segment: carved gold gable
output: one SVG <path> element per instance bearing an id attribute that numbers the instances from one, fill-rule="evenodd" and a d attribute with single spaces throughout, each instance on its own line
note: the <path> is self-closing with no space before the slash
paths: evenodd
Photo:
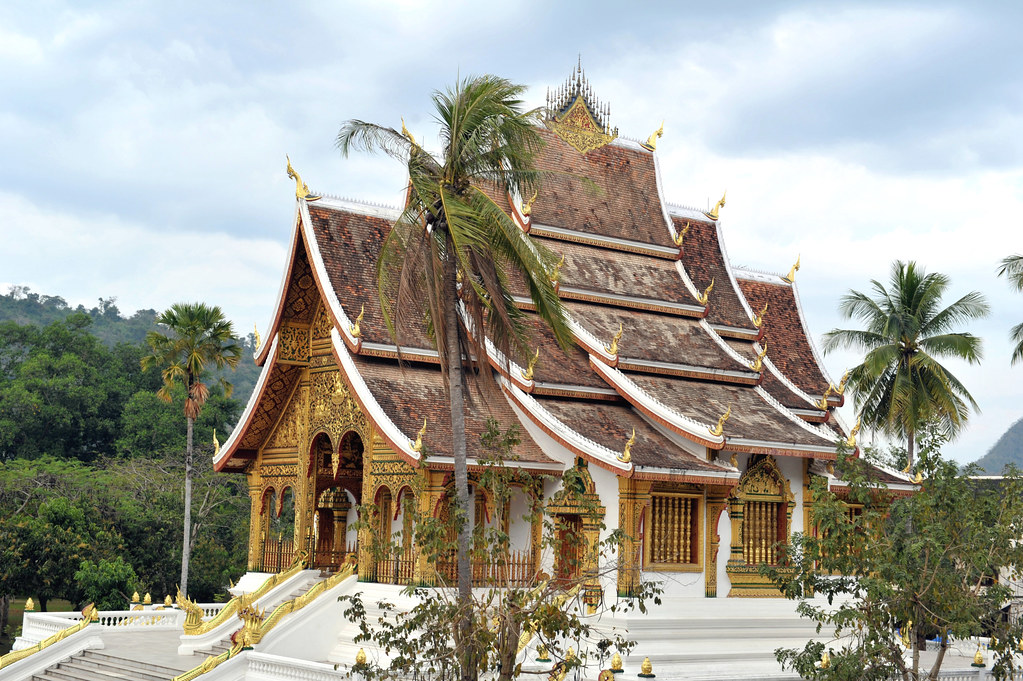
<path id="1" fill-rule="evenodd" d="M 577 97 L 565 113 L 547 120 L 546 125 L 567 143 L 581 153 L 586 153 L 604 146 L 614 140 L 617 136 L 617 130 L 608 135 L 590 113 L 582 97 Z"/>

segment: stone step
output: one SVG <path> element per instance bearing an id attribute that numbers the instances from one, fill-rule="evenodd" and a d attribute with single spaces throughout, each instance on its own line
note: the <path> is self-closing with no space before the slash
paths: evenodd
<path id="1" fill-rule="evenodd" d="M 85 650 L 83 657 L 86 660 L 117 669 L 128 669 L 160 678 L 170 678 L 182 674 L 181 670 L 132 658 L 122 658 L 99 651 L 93 650 Z M 143 656 L 145 651 L 140 651 Z"/>
<path id="2" fill-rule="evenodd" d="M 161 672 L 130 667 L 125 663 L 130 661 L 117 662 L 93 660 L 77 655 L 70 660 L 46 671 L 56 676 L 69 675 L 64 677 L 69 679 L 86 678 L 94 678 L 90 676 L 80 676 L 84 674 L 92 675 L 96 678 L 132 678 L 141 681 L 163 681 L 180 673 L 175 670 L 168 670 Z"/>

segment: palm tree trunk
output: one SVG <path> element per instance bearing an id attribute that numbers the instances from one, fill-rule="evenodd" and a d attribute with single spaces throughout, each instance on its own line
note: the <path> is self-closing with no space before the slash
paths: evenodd
<path id="1" fill-rule="evenodd" d="M 184 522 L 180 588 L 182 595 L 187 596 L 188 575 L 191 543 L 191 517 L 192 483 L 193 434 L 194 422 L 193 417 L 186 417 L 187 422 L 185 464 L 184 513 Z"/>
<path id="2" fill-rule="evenodd" d="M 457 558 L 459 623 L 456 640 L 461 668 L 461 680 L 472 681 L 476 678 L 474 658 L 469 640 L 472 634 L 472 620 L 470 608 L 471 594 L 471 571 L 469 551 L 471 540 L 471 528 L 469 520 L 469 498 L 464 410 L 464 376 L 458 330 L 456 277 L 452 241 L 447 237 L 447 256 L 444 262 L 444 285 L 447 289 L 445 298 L 451 303 L 444 312 L 446 346 L 444 350 L 447 356 L 452 439 L 456 493 L 454 518 L 458 526 Z"/>
<path id="3" fill-rule="evenodd" d="M 911 427 L 906 427 L 907 449 L 907 470 L 911 472 L 914 461 L 915 445 L 915 433 Z"/>

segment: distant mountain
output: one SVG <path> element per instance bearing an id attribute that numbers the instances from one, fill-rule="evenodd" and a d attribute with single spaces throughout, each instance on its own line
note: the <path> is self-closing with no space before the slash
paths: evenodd
<path id="1" fill-rule="evenodd" d="M 0 294 L 0 322 L 11 321 L 24 325 L 28 324 L 44 326 L 63 319 L 73 312 L 87 313 L 94 321 L 88 330 L 109 346 L 124 343 L 135 345 L 144 343 L 146 334 L 158 328 L 155 322 L 159 312 L 152 309 L 139 310 L 129 317 L 122 316 L 116 305 L 116 297 L 100 298 L 97 306 L 89 309 L 82 305 L 73 308 L 61 297 L 36 293 L 24 286 L 12 286 L 6 294 Z M 252 361 L 254 338 L 250 333 L 250 337 L 236 338 L 243 348 L 242 358 L 236 370 L 223 372 L 223 377 L 234 385 L 234 398 L 246 404 L 261 370 Z"/>
<path id="2" fill-rule="evenodd" d="M 1023 417 L 1008 428 L 987 453 L 975 463 L 990 474 L 1000 474 L 1007 463 L 1013 463 L 1023 470 Z"/>

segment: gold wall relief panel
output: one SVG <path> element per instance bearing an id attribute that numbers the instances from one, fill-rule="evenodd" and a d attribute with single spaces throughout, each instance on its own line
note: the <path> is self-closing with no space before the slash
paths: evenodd
<path id="1" fill-rule="evenodd" d="M 299 364 L 304 365 L 308 363 L 310 354 L 309 328 L 303 325 L 284 323 L 279 328 L 278 361 L 282 363 Z"/>
<path id="2" fill-rule="evenodd" d="M 368 422 L 344 381 L 339 371 L 335 370 L 311 372 L 310 432 L 324 431 L 330 434 L 333 442 L 338 443 L 346 432 L 353 430 L 357 432 L 364 442 L 368 442 L 370 431 Z"/>
<path id="3" fill-rule="evenodd" d="M 268 449 L 281 449 L 298 450 L 304 429 L 308 399 L 308 388 L 301 386 L 296 389 L 265 446 Z"/>
<path id="4" fill-rule="evenodd" d="M 333 327 L 333 322 L 328 313 L 325 306 L 321 303 L 314 318 L 312 329 L 312 338 L 314 343 L 317 341 L 330 341 L 331 331 Z"/>
<path id="5" fill-rule="evenodd" d="M 652 483 L 625 478 L 619 478 L 619 526 L 625 536 L 619 548 L 619 568 L 617 578 L 618 594 L 626 598 L 636 595 L 641 582 L 642 546 L 640 540 L 640 522 L 651 500 L 650 491 Z"/>

